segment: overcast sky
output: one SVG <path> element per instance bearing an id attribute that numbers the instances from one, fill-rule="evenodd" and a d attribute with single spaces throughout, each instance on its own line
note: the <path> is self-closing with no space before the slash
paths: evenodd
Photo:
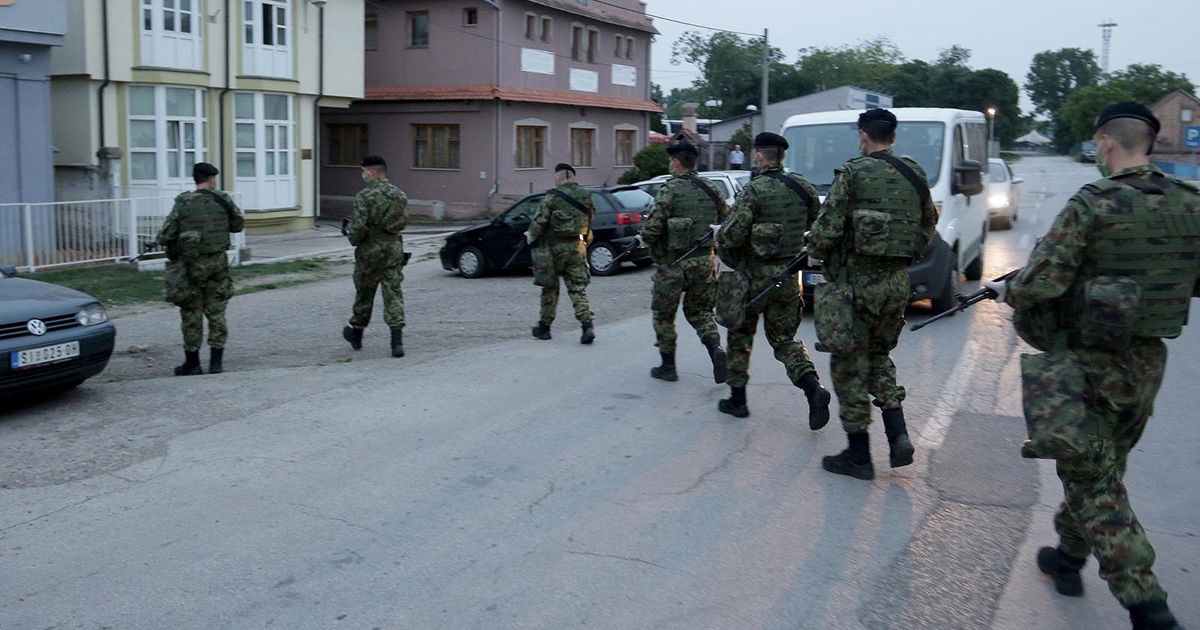
<path id="1" fill-rule="evenodd" d="M 875 0 L 810 2 L 789 0 L 647 0 L 647 13 L 737 31 L 761 33 L 764 27 L 770 29 L 770 44 L 782 50 L 790 63 L 796 60 L 799 48 L 840 46 L 886 34 L 908 59 L 934 60 L 941 50 L 957 43 L 973 51 L 970 66 L 976 69 L 991 67 L 1008 73 L 1022 91 L 1022 108 L 1032 108 L 1024 89 L 1025 77 L 1034 53 L 1071 46 L 1095 50 L 1099 62 L 1102 38 L 1099 23 L 1110 20 L 1119 24 L 1113 31 L 1109 68 L 1112 72 L 1133 63 L 1157 63 L 1169 70 L 1186 74 L 1195 83 L 1200 83 L 1200 14 L 1196 13 L 1197 0 L 1156 0 L 1144 3 L 1117 2 L 1112 0 L 1011 0 L 991 3 L 942 0 L 891 1 L 882 2 Z M 652 79 L 667 91 L 689 85 L 700 73 L 693 65 L 670 65 L 672 44 L 687 30 L 698 30 L 663 20 L 654 21 L 661 33 L 652 48 Z"/>

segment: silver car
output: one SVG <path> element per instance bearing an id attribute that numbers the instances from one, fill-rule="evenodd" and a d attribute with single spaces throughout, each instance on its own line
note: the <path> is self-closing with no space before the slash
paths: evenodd
<path id="1" fill-rule="evenodd" d="M 1019 185 L 1023 182 L 1022 178 L 1014 176 L 1010 166 L 1003 159 L 995 158 L 990 158 L 988 176 L 988 202 L 989 216 L 992 229 L 1011 229 L 1013 222 L 1017 221 L 1019 215 L 1020 193 Z"/>

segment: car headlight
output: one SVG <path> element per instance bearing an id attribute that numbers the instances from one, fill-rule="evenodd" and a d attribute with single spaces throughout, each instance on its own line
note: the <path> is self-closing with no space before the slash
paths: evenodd
<path id="1" fill-rule="evenodd" d="M 994 194 L 989 197 L 989 207 L 994 208 L 1000 208 L 1008 206 L 1008 198 L 1006 194 Z"/>
<path id="2" fill-rule="evenodd" d="M 76 314 L 76 321 L 82 326 L 90 326 L 100 324 L 109 321 L 106 312 L 102 305 L 98 303 L 94 303 L 86 306 Z"/>

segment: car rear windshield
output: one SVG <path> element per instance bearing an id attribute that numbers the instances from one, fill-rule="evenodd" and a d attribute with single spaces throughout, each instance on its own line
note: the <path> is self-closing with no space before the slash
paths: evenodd
<path id="1" fill-rule="evenodd" d="M 802 174 L 815 186 L 827 188 L 832 182 L 834 169 L 849 159 L 860 155 L 856 122 L 798 126 L 785 129 L 784 135 L 790 146 L 786 154 L 785 165 L 790 171 Z M 901 122 L 897 131 L 897 141 L 894 147 L 895 154 L 910 157 L 917 161 L 925 171 L 931 186 L 935 186 L 939 178 L 944 146 L 945 124 L 941 122 Z"/>
<path id="2" fill-rule="evenodd" d="M 653 197 L 640 189 L 630 189 L 615 191 L 612 194 L 625 209 L 634 210 L 639 210 L 648 207 L 653 201 Z"/>

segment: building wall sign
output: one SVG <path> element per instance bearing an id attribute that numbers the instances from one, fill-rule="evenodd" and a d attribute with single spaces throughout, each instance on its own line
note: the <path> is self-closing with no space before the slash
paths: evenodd
<path id="1" fill-rule="evenodd" d="M 570 89 L 576 91 L 590 92 L 594 93 L 598 92 L 599 77 L 598 72 L 575 68 L 570 69 Z"/>
<path id="2" fill-rule="evenodd" d="M 521 48 L 521 70 L 525 72 L 554 75 L 555 71 L 555 58 L 552 52 L 527 48 Z"/>
<path id="3" fill-rule="evenodd" d="M 611 79 L 613 85 L 632 86 L 636 87 L 637 83 L 637 68 L 629 66 L 613 64 L 611 68 L 612 72 Z"/>

